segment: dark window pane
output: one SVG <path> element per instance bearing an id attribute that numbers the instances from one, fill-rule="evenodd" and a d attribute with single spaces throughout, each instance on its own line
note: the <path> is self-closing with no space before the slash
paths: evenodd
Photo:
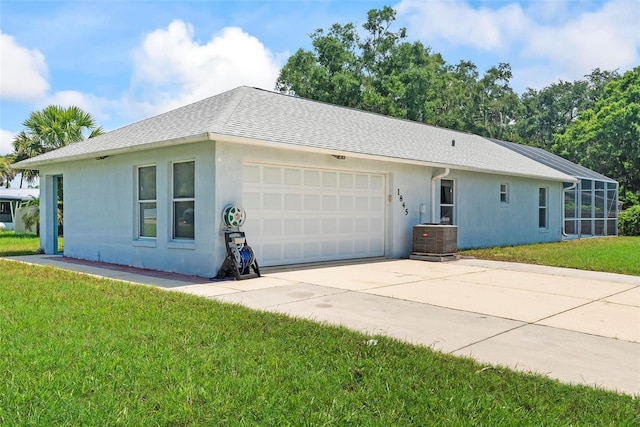
<path id="1" fill-rule="evenodd" d="M 575 219 L 570 221 L 565 221 L 565 233 L 568 234 L 577 234 L 576 223 Z"/>
<path id="2" fill-rule="evenodd" d="M 508 201 L 508 185 L 506 184 L 501 184 L 500 187 L 500 201 L 503 203 L 507 203 Z"/>
<path id="3" fill-rule="evenodd" d="M 547 227 L 546 208 L 542 207 L 540 208 L 539 209 L 539 227 L 541 228 L 545 228 Z"/>
<path id="4" fill-rule="evenodd" d="M 591 220 L 582 220 L 581 223 L 581 234 L 584 235 L 592 235 L 592 224 Z"/>
<path id="5" fill-rule="evenodd" d="M 157 212 L 156 203 L 140 203 L 140 221 L 139 228 L 141 237 L 157 237 Z"/>
<path id="6" fill-rule="evenodd" d="M 194 198 L 194 178 L 195 162 L 183 162 L 173 164 L 173 194 L 174 198 Z"/>
<path id="7" fill-rule="evenodd" d="M 174 238 L 194 239 L 194 201 L 185 201 L 183 202 L 174 202 Z"/>
<path id="8" fill-rule="evenodd" d="M 0 202 L 0 222 L 8 222 L 6 223 L 12 222 L 11 209 L 11 207 L 10 202 Z"/>
<path id="9" fill-rule="evenodd" d="M 150 166 L 148 167 L 142 167 L 138 169 L 139 200 L 156 200 L 156 166 Z"/>
<path id="10" fill-rule="evenodd" d="M 539 188 L 539 207 L 545 207 L 546 205 L 546 188 Z"/>
<path id="11" fill-rule="evenodd" d="M 606 184 L 602 181 L 595 181 L 595 189 L 604 189 L 605 185 Z"/>
<path id="12" fill-rule="evenodd" d="M 583 179 L 581 181 L 581 188 L 584 190 L 591 189 L 592 187 L 592 182 L 591 180 Z"/>
<path id="13" fill-rule="evenodd" d="M 441 204 L 453 204 L 453 181 L 451 180 L 441 180 Z"/>

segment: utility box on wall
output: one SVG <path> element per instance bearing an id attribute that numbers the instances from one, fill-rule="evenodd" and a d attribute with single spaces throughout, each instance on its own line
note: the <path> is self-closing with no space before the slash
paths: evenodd
<path id="1" fill-rule="evenodd" d="M 413 227 L 413 254 L 444 255 L 454 255 L 457 251 L 457 226 L 453 225 L 427 224 L 420 224 Z"/>

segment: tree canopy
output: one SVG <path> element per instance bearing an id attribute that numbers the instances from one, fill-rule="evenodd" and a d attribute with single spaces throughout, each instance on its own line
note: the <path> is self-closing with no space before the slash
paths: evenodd
<path id="1" fill-rule="evenodd" d="M 562 156 L 589 168 L 617 179 L 625 189 L 636 192 L 640 190 L 640 66 L 625 73 L 621 78 L 610 81 L 603 88 L 603 95 L 589 108 L 581 112 L 572 123 L 567 126 L 566 132 L 554 135 L 557 141 L 555 149 Z"/>
<path id="2" fill-rule="evenodd" d="M 391 7 L 370 10 L 363 26 L 364 34 L 362 38 L 354 24 L 335 24 L 328 30 L 318 29 L 310 35 L 313 49 L 309 51 L 299 49 L 285 64 L 276 83 L 276 90 L 307 98 L 464 131 L 469 131 L 492 137 L 501 138 L 510 135 L 510 126 L 518 111 L 518 97 L 509 84 L 512 74 L 510 64 L 502 63 L 488 69 L 482 76 L 474 64 L 465 60 L 454 66 L 447 64 L 439 53 L 434 53 L 420 42 L 407 42 L 406 28 L 392 29 L 396 14 Z"/>
<path id="3" fill-rule="evenodd" d="M 15 136 L 13 141 L 14 151 L 11 158 L 15 162 L 22 161 L 84 139 L 94 137 L 103 133 L 102 127 L 98 126 L 91 114 L 75 106 L 65 107 L 51 105 L 41 110 L 32 112 L 23 123 L 24 129 Z M 37 175 L 37 171 L 24 170 L 21 177 L 31 183 Z"/>
<path id="4" fill-rule="evenodd" d="M 640 118 L 638 68 L 621 77 L 618 72 L 595 69 L 582 79 L 573 82 L 559 81 L 540 90 L 528 89 L 520 96 L 511 88 L 512 71 L 509 63 L 500 63 L 481 73 L 473 62 L 464 60 L 455 65 L 447 64 L 442 57 L 420 42 L 409 42 L 405 28 L 394 29 L 395 11 L 389 7 L 370 10 L 360 32 L 352 23 L 332 25 L 328 30 L 318 29 L 311 34 L 312 50 L 299 49 L 285 64 L 276 82 L 275 90 L 302 97 L 505 140 L 541 147 L 618 180 L 629 191 L 640 192 L 639 164 Z"/>
<path id="5" fill-rule="evenodd" d="M 12 162 L 12 158 L 9 156 L 0 156 L 0 187 L 5 186 L 3 187 L 9 188 L 11 182 L 15 176 L 15 171 L 9 166 Z"/>

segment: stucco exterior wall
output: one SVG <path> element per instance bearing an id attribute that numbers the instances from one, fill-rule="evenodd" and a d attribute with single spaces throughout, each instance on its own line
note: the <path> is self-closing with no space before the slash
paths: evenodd
<path id="1" fill-rule="evenodd" d="M 455 180 L 456 190 L 456 207 L 458 231 L 458 248 L 485 247 L 556 241 L 561 240 L 561 201 L 562 183 L 549 181 L 462 171 L 452 171 L 447 178 Z M 538 227 L 538 192 L 540 187 L 548 188 L 548 227 L 543 229 Z M 508 203 L 500 203 L 500 184 L 508 184 L 509 192 Z"/>
<path id="2" fill-rule="evenodd" d="M 214 144 L 210 142 L 165 148 L 109 157 L 101 160 L 92 159 L 68 163 L 54 169 L 42 168 L 41 175 L 63 173 L 64 183 L 64 255 L 72 257 L 208 277 L 215 268 L 214 245 L 217 235 L 213 222 L 215 211 L 214 201 L 215 181 Z M 195 160 L 195 228 L 198 234 L 192 242 L 171 241 L 171 178 L 170 173 L 172 161 Z M 144 165 L 156 164 L 157 204 L 157 238 L 153 240 L 136 239 L 136 167 Z"/>
<path id="3" fill-rule="evenodd" d="M 328 154 L 246 145 L 221 141 L 209 141 L 108 157 L 102 160 L 92 159 L 61 164 L 40 169 L 44 191 L 52 184 L 51 176 L 64 175 L 64 252 L 66 256 L 207 277 L 214 277 L 226 254 L 222 231 L 222 209 L 229 204 L 242 205 L 242 165 L 247 162 L 375 173 L 385 175 L 386 203 L 385 256 L 392 258 L 408 257 L 412 249 L 412 230 L 414 225 L 431 221 L 431 178 L 440 173 L 442 169 L 410 164 L 355 158 L 338 159 Z M 561 183 L 452 170 L 446 178 L 455 180 L 456 220 L 459 248 L 561 240 Z M 192 242 L 171 240 L 171 162 L 195 160 L 195 238 Z M 136 239 L 136 167 L 156 164 L 157 184 L 157 239 Z M 549 228 L 542 231 L 538 228 L 538 189 L 541 185 L 549 188 Z M 501 204 L 499 198 L 500 183 L 509 183 L 510 199 L 507 207 Z M 42 209 L 41 220 L 47 222 L 48 209 Z M 43 242 L 49 244 L 52 237 L 42 236 Z M 440 188 L 438 183 L 435 194 L 438 201 Z M 420 213 L 420 205 L 424 205 L 424 213 Z"/>

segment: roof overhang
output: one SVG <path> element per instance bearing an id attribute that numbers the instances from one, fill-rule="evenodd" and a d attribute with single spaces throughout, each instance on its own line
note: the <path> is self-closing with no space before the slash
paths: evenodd
<path id="1" fill-rule="evenodd" d="M 437 168 L 448 168 L 465 171 L 487 173 L 508 176 L 516 176 L 560 182 L 577 182 L 577 180 L 569 175 L 560 178 L 481 168 L 476 168 L 460 165 L 426 161 L 348 151 L 326 149 L 272 141 L 230 135 L 206 132 L 200 134 L 152 142 L 114 149 L 106 150 L 97 150 L 93 152 L 76 155 L 69 155 L 64 157 L 38 160 L 37 157 L 19 162 L 10 167 L 17 169 L 29 169 L 36 170 L 43 166 L 65 162 L 94 159 L 99 160 L 112 156 L 172 146 L 209 141 L 217 141 L 272 148 L 294 150 L 302 152 L 342 156 L 346 156 L 354 158 L 387 162 L 392 161 L 398 163 L 425 166 Z"/>
<path id="2" fill-rule="evenodd" d="M 481 168 L 476 168 L 454 164 L 432 162 L 388 156 L 338 150 L 334 150 L 277 142 L 233 136 L 218 134 L 209 134 L 211 140 L 216 141 L 236 143 L 248 145 L 259 146 L 281 149 L 292 149 L 303 152 L 339 156 L 344 156 L 361 159 L 388 162 L 392 161 L 398 163 L 431 167 L 436 168 L 447 168 L 465 171 L 486 173 L 507 176 L 515 176 L 540 179 L 549 181 L 562 182 L 577 182 L 576 178 L 557 172 L 565 176 L 557 178 L 546 176 L 519 173 L 515 172 L 503 171 Z"/>
<path id="3" fill-rule="evenodd" d="M 20 169 L 37 170 L 42 166 L 73 161 L 95 159 L 100 160 L 110 156 L 125 154 L 159 148 L 201 142 L 211 140 L 209 132 L 185 137 L 174 138 L 160 141 L 156 141 L 137 145 L 106 150 L 97 150 L 90 153 L 85 153 L 77 155 L 69 155 L 64 157 L 38 160 L 38 157 L 21 161 L 10 166 L 14 169 Z"/>

